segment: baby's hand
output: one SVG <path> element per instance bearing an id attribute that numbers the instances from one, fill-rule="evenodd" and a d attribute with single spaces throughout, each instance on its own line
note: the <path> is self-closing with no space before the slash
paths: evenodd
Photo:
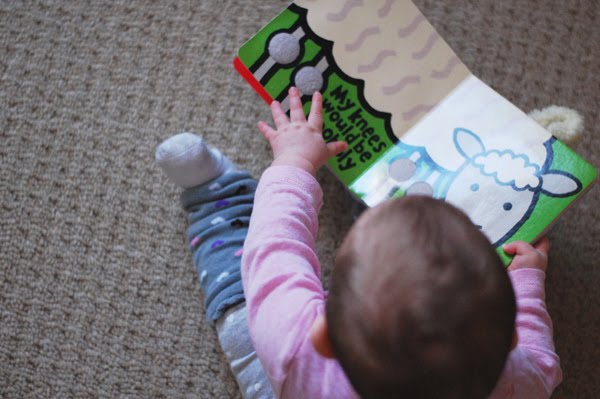
<path id="1" fill-rule="evenodd" d="M 516 241 L 503 245 L 503 250 L 510 255 L 515 255 L 508 269 L 510 271 L 523 268 L 534 268 L 546 271 L 548 259 L 548 254 L 550 247 L 550 242 L 547 237 L 543 237 L 533 246 L 530 244 L 523 241 Z"/>
<path id="2" fill-rule="evenodd" d="M 289 89 L 290 107 L 290 117 L 289 120 L 278 101 L 273 101 L 271 105 L 272 116 L 275 124 L 276 130 L 262 121 L 258 123 L 258 128 L 268 141 L 272 149 L 274 160 L 272 165 L 287 165 L 299 167 L 314 176 L 316 172 L 329 158 L 342 152 L 347 148 L 347 144 L 343 142 L 326 143 L 322 136 L 322 98 L 320 92 L 315 92 L 312 98 L 311 108 L 307 121 L 305 117 L 299 93 L 297 88 L 293 87 Z"/>

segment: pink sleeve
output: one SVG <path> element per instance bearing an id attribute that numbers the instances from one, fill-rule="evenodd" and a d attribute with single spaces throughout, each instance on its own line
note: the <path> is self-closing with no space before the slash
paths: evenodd
<path id="1" fill-rule="evenodd" d="M 552 322 L 546 308 L 544 283 L 545 273 L 538 269 L 524 268 L 509 272 L 517 300 L 517 317 L 516 324 L 518 339 L 517 347 L 510 354 L 502 376 L 491 398 L 549 398 L 554 390 L 562 380 L 562 374 L 559 358 L 555 351 L 553 339 Z"/>
<path id="2" fill-rule="evenodd" d="M 260 180 L 256 193 L 253 212 L 242 258 L 242 275 L 248 310 L 249 329 L 255 348 L 274 387 L 275 393 L 279 396 L 295 355 L 306 340 L 311 326 L 317 315 L 323 311 L 324 293 L 320 278 L 320 266 L 315 250 L 318 222 L 318 212 L 322 203 L 322 191 L 316 179 L 311 175 L 297 168 L 277 165 L 266 170 Z"/>

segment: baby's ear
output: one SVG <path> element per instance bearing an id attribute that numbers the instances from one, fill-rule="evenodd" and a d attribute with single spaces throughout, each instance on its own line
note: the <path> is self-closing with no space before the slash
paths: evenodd
<path id="1" fill-rule="evenodd" d="M 573 145 L 581 138 L 584 127 L 584 118 L 576 111 L 570 108 L 553 105 L 540 110 L 536 109 L 530 112 L 529 116 L 550 132 L 555 137 L 566 144 Z"/>
<path id="2" fill-rule="evenodd" d="M 322 356 L 326 358 L 335 358 L 332 345 L 329 336 L 327 324 L 325 317 L 323 315 L 319 315 L 315 320 L 312 326 L 310 331 L 310 335 L 311 341 L 316 351 Z"/>

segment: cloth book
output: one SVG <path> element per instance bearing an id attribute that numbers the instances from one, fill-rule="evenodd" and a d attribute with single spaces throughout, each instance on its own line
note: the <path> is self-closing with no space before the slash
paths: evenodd
<path id="1" fill-rule="evenodd" d="M 234 61 L 235 68 L 267 103 L 277 99 L 285 110 L 289 109 L 287 93 L 290 86 L 295 85 L 303 97 L 305 111 L 309 112 L 311 94 L 318 90 L 323 94 L 324 138 L 327 142 L 341 140 L 349 144 L 348 150 L 328 161 L 328 167 L 348 188 L 353 195 L 371 207 L 390 198 L 418 194 L 443 199 L 463 210 L 497 248 L 508 241 L 523 240 L 534 243 L 567 208 L 583 194 L 597 178 L 597 170 L 509 101 L 472 74 L 414 4 L 407 0 L 296 0 L 241 47 Z M 498 252 L 507 265 L 510 260 L 499 248 Z"/>

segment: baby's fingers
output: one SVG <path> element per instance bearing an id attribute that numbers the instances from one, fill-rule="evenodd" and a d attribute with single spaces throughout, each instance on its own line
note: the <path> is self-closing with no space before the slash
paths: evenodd
<path id="1" fill-rule="evenodd" d="M 516 241 L 504 245 L 503 250 L 510 255 L 514 254 L 515 256 L 508 269 L 509 271 L 521 268 L 534 268 L 542 270 L 546 270 L 547 258 L 546 254 L 538 250 L 528 243 L 523 241 Z"/>
<path id="2" fill-rule="evenodd" d="M 329 157 L 331 157 L 339 154 L 344 151 L 348 148 L 348 144 L 346 142 L 338 141 L 336 142 L 327 143 L 327 148 L 329 152 Z"/>
<path id="3" fill-rule="evenodd" d="M 537 242 L 534 246 L 535 249 L 541 254 L 546 257 L 547 257 L 551 245 L 550 240 L 546 237 L 545 236 Z"/>
<path id="4" fill-rule="evenodd" d="M 512 255 L 522 255 L 527 253 L 531 251 L 532 248 L 531 245 L 523 241 L 516 241 L 509 243 L 502 246 L 503 249 L 507 254 Z"/>
<path id="5" fill-rule="evenodd" d="M 321 131 L 323 122 L 322 107 L 322 97 L 319 92 L 315 92 L 312 98 L 312 102 L 310 112 L 308 118 L 308 124 L 310 128 L 316 131 Z"/>
<path id="6" fill-rule="evenodd" d="M 277 101 L 272 101 L 271 103 L 271 107 L 272 117 L 274 122 L 277 129 L 279 129 L 289 123 L 289 120 L 287 116 L 281 107 L 281 104 Z"/>
<path id="7" fill-rule="evenodd" d="M 301 100 L 300 98 L 298 89 L 295 87 L 291 87 L 289 90 L 290 115 L 291 122 L 305 122 L 306 120 L 303 109 Z"/>
<path id="8" fill-rule="evenodd" d="M 267 140 L 270 141 L 272 137 L 276 134 L 276 131 L 263 121 L 258 122 L 258 129 Z"/>

